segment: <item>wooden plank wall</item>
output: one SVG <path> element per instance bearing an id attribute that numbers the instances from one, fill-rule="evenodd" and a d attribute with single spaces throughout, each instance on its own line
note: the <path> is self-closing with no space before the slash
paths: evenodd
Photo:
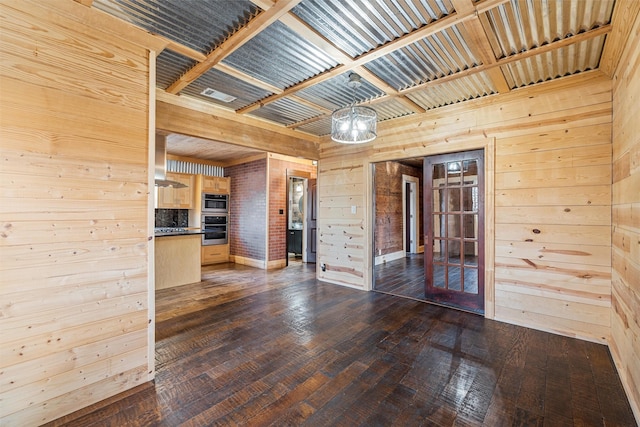
<path id="1" fill-rule="evenodd" d="M 2 230 L 0 237 L 0 330 L 0 424 L 10 426 L 39 425 L 152 379 L 154 362 L 148 358 L 152 314 L 148 309 L 148 225 L 149 53 L 145 48 L 117 37 L 102 26 L 112 22 L 76 2 L 54 1 L 4 1 L 0 3 L 0 53 L 2 60 L 0 71 L 0 223 Z"/>
<path id="2" fill-rule="evenodd" d="M 495 259 L 487 265 L 487 316 L 508 322 L 601 342 L 609 336 L 610 284 L 610 217 L 612 82 L 598 70 L 528 88 L 517 89 L 510 93 L 441 108 L 435 111 L 380 124 L 378 140 L 365 146 L 340 146 L 327 140 L 322 142 L 319 166 L 320 242 L 318 262 L 326 265 L 326 271 L 319 273 L 319 279 L 369 289 L 371 285 L 368 271 L 372 256 L 370 163 L 380 161 L 467 150 L 484 146 L 488 167 L 487 183 L 496 201 L 487 203 L 489 217 L 487 221 L 488 260 Z M 354 215 L 349 207 L 353 205 L 358 206 Z"/>
<path id="3" fill-rule="evenodd" d="M 370 275 L 369 269 L 373 264 L 370 233 L 365 230 L 366 219 L 372 205 L 366 175 L 368 171 L 358 155 L 344 158 L 340 156 L 329 157 L 321 160 L 318 165 L 318 246 L 316 262 L 319 268 L 317 277 L 321 280 L 357 288 L 366 288 Z"/>
<path id="4" fill-rule="evenodd" d="M 614 77 L 613 104 L 614 111 L 613 130 L 613 181 L 612 232 L 612 289 L 611 350 L 636 418 L 640 423 L 640 123 L 638 110 L 640 106 L 640 28 L 640 17 L 636 16 L 635 25 L 625 46 L 627 46 Z"/>

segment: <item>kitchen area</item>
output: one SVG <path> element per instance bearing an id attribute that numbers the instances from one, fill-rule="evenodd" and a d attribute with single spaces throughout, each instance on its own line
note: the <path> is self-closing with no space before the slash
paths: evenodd
<path id="1" fill-rule="evenodd" d="M 230 178 L 223 176 L 224 168 L 209 164 L 171 159 L 167 159 L 165 135 L 156 135 L 155 189 L 156 193 L 154 241 L 155 239 L 155 277 L 156 289 L 162 289 L 201 281 L 201 266 L 229 261 L 229 238 L 228 234 Z"/>
<path id="2" fill-rule="evenodd" d="M 314 224 L 308 235 L 306 218 L 307 182 L 315 179 L 317 167 L 314 161 L 266 152 L 242 152 L 218 142 L 173 133 L 156 134 L 155 167 L 155 228 L 154 236 L 156 289 L 163 289 L 201 281 L 203 267 L 230 262 L 262 269 L 286 268 L 290 263 L 315 263 L 316 234 Z"/>

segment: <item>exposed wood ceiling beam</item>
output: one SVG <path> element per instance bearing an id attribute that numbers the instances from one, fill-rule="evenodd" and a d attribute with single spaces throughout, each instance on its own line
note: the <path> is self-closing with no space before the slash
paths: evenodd
<path id="1" fill-rule="evenodd" d="M 156 34 L 156 37 L 159 37 L 167 42 L 167 46 L 166 48 L 198 62 L 202 62 L 208 59 L 206 55 L 194 49 L 190 48 L 175 41 L 160 35 Z"/>
<path id="2" fill-rule="evenodd" d="M 321 119 L 330 115 L 330 113 L 326 113 L 319 116 L 312 117 L 304 120 L 287 125 L 286 127 L 290 129 L 295 129 L 310 123 L 313 123 Z"/>
<path id="3" fill-rule="evenodd" d="M 344 52 L 295 15 L 289 13 L 279 20 L 295 32 L 325 52 L 338 62 L 345 65 L 349 65 L 354 62 L 354 58 Z M 374 74 L 362 66 L 354 67 L 354 71 L 371 84 L 388 94 L 398 95 L 398 91 Z M 422 108 L 407 98 L 407 105 L 416 112 L 424 112 Z M 271 0 L 252 0 L 254 4 L 259 6 L 271 3 Z M 404 98 L 404 96 L 398 96 Z"/>
<path id="4" fill-rule="evenodd" d="M 389 96 L 393 96 L 406 107 L 416 113 L 424 113 L 426 110 L 407 97 L 398 90 L 381 79 L 376 75 L 363 66 L 355 67 L 354 71 L 370 83 L 382 90 Z"/>
<path id="5" fill-rule="evenodd" d="M 280 21 L 292 30 L 333 58 L 338 63 L 349 66 L 354 62 L 354 58 L 344 52 L 298 17 L 290 13 L 280 17 Z M 372 85 L 388 94 L 397 96 L 398 100 L 414 112 L 419 113 L 426 111 L 414 102 L 403 95 L 399 94 L 398 90 L 362 66 L 357 66 L 353 70 Z M 270 7 L 274 2 L 271 0 L 251 0 L 254 4 L 262 8 Z"/>
<path id="6" fill-rule="evenodd" d="M 251 20 L 242 28 L 233 34 L 215 49 L 207 55 L 205 60 L 196 64 L 177 80 L 167 88 L 167 92 L 175 94 L 205 73 L 227 56 L 239 48 L 281 17 L 298 4 L 302 0 L 280 0 L 270 8 L 258 14 L 257 17 Z"/>
<path id="7" fill-rule="evenodd" d="M 610 24 L 560 40 L 523 52 L 500 59 L 492 64 L 484 64 L 436 79 L 425 83 L 401 90 L 400 92 L 405 94 L 437 85 L 482 72 L 528 58 L 558 49 L 609 33 L 612 28 Z"/>
<path id="8" fill-rule="evenodd" d="M 279 124 L 275 124 L 266 120 L 247 115 L 238 115 L 234 111 L 191 96 L 185 96 L 170 94 L 159 88 L 156 88 L 156 102 L 161 102 L 196 111 L 206 114 L 215 120 L 235 122 L 239 125 L 249 125 L 304 140 L 318 144 L 319 140 L 317 136 L 297 131 L 289 130 Z"/>
<path id="9" fill-rule="evenodd" d="M 436 79 L 425 83 L 401 90 L 400 93 L 405 95 L 415 91 L 422 90 L 482 72 L 487 72 L 493 69 L 497 69 L 501 66 L 558 49 L 609 33 L 612 29 L 611 25 L 609 24 L 604 26 L 538 47 L 530 50 L 497 60 L 490 64 L 484 64 Z M 294 128 L 322 119 L 326 114 L 289 125 L 286 127 Z M 386 101 L 391 96 L 385 95 L 367 102 L 367 104 L 376 104 Z"/>
<path id="10" fill-rule="evenodd" d="M 288 13 L 280 17 L 279 21 L 309 42 L 325 52 L 339 63 L 349 63 L 354 59 L 349 55 L 337 47 L 305 22 L 292 13 Z M 273 0 L 252 0 L 253 3 L 262 8 L 269 7 L 273 4 Z"/>
<path id="11" fill-rule="evenodd" d="M 471 0 L 452 0 L 452 4 L 457 12 L 467 15 L 472 13 L 475 15 L 470 19 L 463 22 L 463 27 L 467 33 L 465 39 L 468 43 L 470 48 L 478 55 L 483 64 L 496 64 L 496 58 L 487 35 Z M 487 70 L 487 74 L 499 93 L 506 93 L 511 90 L 502 71 L 500 68 L 495 67 Z"/>
<path id="12" fill-rule="evenodd" d="M 323 114 L 331 114 L 333 110 L 326 108 L 295 95 L 290 95 L 289 98 L 301 104 L 316 110 Z"/>
<path id="13" fill-rule="evenodd" d="M 344 64 L 301 82 L 286 89 L 282 93 L 272 95 L 244 108 L 237 110 L 238 113 L 242 114 L 250 112 L 264 105 L 316 84 L 330 79 L 347 71 L 352 70 L 358 67 L 418 41 L 431 35 L 456 25 L 474 17 L 476 13 L 482 10 L 487 10 L 509 1 L 510 0 L 486 0 L 475 7 L 474 11 L 470 12 L 466 15 L 457 13 L 452 14 L 387 43 L 354 59 L 350 64 Z"/>
<path id="14" fill-rule="evenodd" d="M 283 90 L 280 88 L 267 83 L 251 76 L 235 68 L 222 63 L 219 63 L 212 67 L 224 73 L 232 76 L 238 79 L 249 83 L 255 86 L 270 92 L 275 93 L 281 93 Z"/>

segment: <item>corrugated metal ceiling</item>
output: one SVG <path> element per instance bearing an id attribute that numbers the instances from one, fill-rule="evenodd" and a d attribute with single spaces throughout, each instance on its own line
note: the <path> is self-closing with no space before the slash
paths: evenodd
<path id="1" fill-rule="evenodd" d="M 292 12 L 333 43 L 352 57 L 356 57 L 403 35 L 411 32 L 443 16 L 450 14 L 454 10 L 449 0 L 370 0 L 346 0 L 340 1 L 306 0 L 294 8 Z"/>
<path id="2" fill-rule="evenodd" d="M 261 10 L 250 1 L 244 0 L 94 0 L 95 7 L 136 25 L 150 32 L 158 34 L 203 53 L 208 52 L 223 41 L 227 36 L 248 23 Z"/>
<path id="3" fill-rule="evenodd" d="M 432 36 L 427 37 L 406 47 L 397 50 L 379 59 L 372 61 L 365 66 L 375 74 L 382 77 L 396 89 L 400 90 L 469 68 L 479 64 L 461 34 L 458 27 L 454 26 Z"/>
<path id="4" fill-rule="evenodd" d="M 304 132 L 320 136 L 330 133 L 330 111 L 353 103 L 354 91 L 346 85 L 350 72 L 360 72 L 364 82 L 356 93 L 356 102 L 371 102 L 383 121 L 451 104 L 598 68 L 607 32 L 594 33 L 610 22 L 615 0 L 493 0 L 483 1 L 461 0 L 303 0 L 291 7 L 259 31 L 254 32 L 251 22 L 289 4 L 286 0 L 274 3 L 270 0 L 95 0 L 92 6 L 174 41 L 170 48 L 160 53 L 157 59 L 157 87 L 190 96 Z M 194 76 L 185 87 L 172 85 L 207 55 L 222 53 L 209 70 Z M 199 93 L 207 87 L 238 98 L 228 103 L 204 97 Z M 485 72 L 487 66 L 498 66 L 504 78 L 502 82 Z M 533 49 L 554 48 L 526 57 Z M 474 29 L 483 28 L 482 34 L 469 34 Z M 571 37 L 581 35 L 579 42 L 571 43 Z M 483 57 L 484 52 L 493 53 L 494 58 Z M 453 5 L 464 8 L 458 12 Z M 398 97 L 409 98 L 402 103 Z"/>
<path id="5" fill-rule="evenodd" d="M 338 62 L 280 22 L 275 22 L 229 56 L 223 60 L 224 63 L 263 81 L 282 89 L 289 87 L 310 77 L 337 66 Z"/>

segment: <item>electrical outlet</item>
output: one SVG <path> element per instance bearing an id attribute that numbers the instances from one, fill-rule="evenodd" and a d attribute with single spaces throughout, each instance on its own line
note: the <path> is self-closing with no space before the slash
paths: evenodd
<path id="1" fill-rule="evenodd" d="M 326 266 L 323 262 L 321 265 L 321 269 L 322 271 L 326 271 Z"/>

